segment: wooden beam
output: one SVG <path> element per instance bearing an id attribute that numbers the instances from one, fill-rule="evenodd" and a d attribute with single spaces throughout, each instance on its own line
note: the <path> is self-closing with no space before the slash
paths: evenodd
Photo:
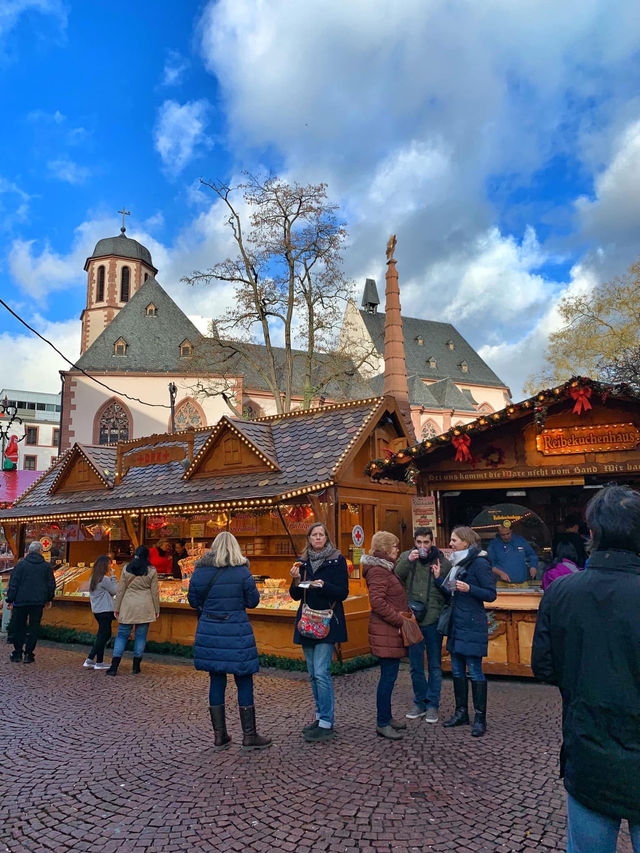
<path id="1" fill-rule="evenodd" d="M 17 544 L 15 537 L 12 535 L 9 524 L 3 524 L 4 535 L 6 540 L 12 552 L 16 559 L 19 559 Z"/>

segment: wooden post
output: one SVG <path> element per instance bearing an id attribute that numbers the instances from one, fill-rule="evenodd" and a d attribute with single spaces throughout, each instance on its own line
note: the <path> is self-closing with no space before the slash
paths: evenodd
<path id="1" fill-rule="evenodd" d="M 139 537 L 137 532 L 133 524 L 131 516 L 124 514 L 123 518 L 126 530 L 135 548 L 139 547 L 140 543 Z"/>

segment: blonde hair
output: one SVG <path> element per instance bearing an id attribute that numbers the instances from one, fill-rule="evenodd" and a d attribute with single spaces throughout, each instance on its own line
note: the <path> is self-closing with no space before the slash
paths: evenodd
<path id="1" fill-rule="evenodd" d="M 479 545 L 481 541 L 480 536 L 471 527 L 465 526 L 458 526 L 453 529 L 452 533 L 455 533 L 459 539 L 465 542 L 470 547 Z"/>
<path id="2" fill-rule="evenodd" d="M 390 555 L 394 546 L 399 545 L 399 538 L 393 533 L 385 531 L 378 531 L 372 536 L 370 552 L 379 551 L 389 555 Z"/>
<path id="3" fill-rule="evenodd" d="M 246 565 L 247 561 L 245 556 L 242 553 L 238 541 L 232 534 L 227 531 L 223 531 L 217 535 L 213 541 L 210 549 L 214 557 L 214 564 L 219 567 Z"/>

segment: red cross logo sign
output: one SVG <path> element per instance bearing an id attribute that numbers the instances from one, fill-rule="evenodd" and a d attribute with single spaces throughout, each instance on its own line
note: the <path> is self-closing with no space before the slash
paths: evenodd
<path id="1" fill-rule="evenodd" d="M 355 546 L 359 548 L 363 546 L 365 536 L 364 535 L 364 531 L 361 525 L 355 525 L 352 530 L 352 540 Z"/>

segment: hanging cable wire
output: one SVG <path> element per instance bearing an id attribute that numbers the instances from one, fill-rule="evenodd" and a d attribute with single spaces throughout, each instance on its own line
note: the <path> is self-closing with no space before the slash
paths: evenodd
<path id="1" fill-rule="evenodd" d="M 49 340 L 31 326 L 10 307 L 4 300 L 0 299 L 0 304 L 15 318 L 30 331 L 47 344 L 65 361 L 74 369 L 79 371 L 89 379 L 96 383 L 117 396 L 133 401 L 138 402 L 145 406 L 169 409 L 172 408 L 166 404 L 146 402 L 137 397 L 129 395 L 112 388 L 89 373 L 82 368 L 78 366 L 68 358 Z"/>

